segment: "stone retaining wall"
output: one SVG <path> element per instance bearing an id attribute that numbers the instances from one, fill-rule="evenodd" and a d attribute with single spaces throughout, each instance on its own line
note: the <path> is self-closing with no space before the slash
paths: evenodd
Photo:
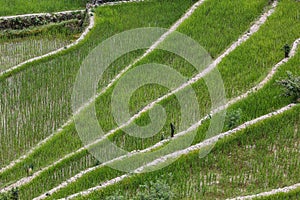
<path id="1" fill-rule="evenodd" d="M 14 29 L 15 30 L 20 29 L 18 30 L 23 29 L 34 26 L 38 26 L 48 24 L 52 22 L 55 23 L 59 22 L 66 21 L 73 19 L 83 20 L 85 18 L 86 12 L 85 10 L 81 10 L 77 11 L 70 11 L 54 13 L 44 13 L 29 15 L 21 15 L 17 16 L 5 17 L 0 18 L 0 30 Z"/>
<path id="2" fill-rule="evenodd" d="M 47 24 L 52 23 L 50 22 L 55 23 L 69 20 L 73 19 L 77 19 L 83 21 L 86 16 L 86 11 L 91 8 L 103 5 L 112 5 L 129 2 L 135 2 L 144 1 L 142 0 L 90 0 L 90 3 L 87 3 L 86 8 L 85 10 L 68 11 L 52 13 L 46 13 L 30 14 L 11 16 L 4 17 L 0 17 L 0 31 L 9 29 L 13 30 L 17 30 L 24 29 L 34 26 L 38 26 Z"/>

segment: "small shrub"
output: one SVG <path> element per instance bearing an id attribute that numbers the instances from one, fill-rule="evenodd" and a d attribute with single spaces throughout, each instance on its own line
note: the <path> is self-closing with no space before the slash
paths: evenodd
<path id="1" fill-rule="evenodd" d="M 225 123 L 227 129 L 231 129 L 235 127 L 239 124 L 241 120 L 242 110 L 240 109 L 236 110 L 235 110 L 227 113 Z"/>
<path id="2" fill-rule="evenodd" d="M 275 81 L 278 82 L 276 83 L 283 87 L 283 96 L 290 97 L 292 97 L 293 101 L 299 102 L 300 98 L 300 76 L 294 76 L 291 71 L 287 71 L 287 78 L 285 79 Z"/>
<path id="3" fill-rule="evenodd" d="M 111 196 L 105 198 L 105 200 L 125 200 L 125 197 L 120 194 L 120 191 L 117 192 L 117 193 Z"/>
<path id="4" fill-rule="evenodd" d="M 163 176 L 155 182 L 151 181 L 150 182 L 143 185 L 139 185 L 136 195 L 132 198 L 128 197 L 126 193 L 125 197 L 119 190 L 116 194 L 106 197 L 105 200 L 155 200 L 169 200 L 173 199 L 174 195 L 174 194 L 171 189 L 171 187 L 167 184 L 167 180 L 165 180 L 169 177 Z"/>
<path id="5" fill-rule="evenodd" d="M 140 185 L 139 190 L 137 194 L 137 197 L 133 199 L 135 200 L 169 200 L 173 198 L 174 197 L 174 193 L 172 191 L 170 186 L 168 185 L 166 180 L 164 179 L 160 179 L 155 182 L 150 181 L 150 183 L 146 183 L 145 185 Z"/>
<path id="6" fill-rule="evenodd" d="M 9 200 L 9 199 L 8 195 L 4 193 L 0 193 L 0 200 Z"/>
<path id="7" fill-rule="evenodd" d="M 15 188 L 11 189 L 9 192 L 5 193 L 0 193 L 0 200 L 19 200 L 19 190 L 18 188 Z"/>
<path id="8" fill-rule="evenodd" d="M 13 188 L 11 191 L 11 199 L 14 200 L 18 200 L 19 198 L 19 192 L 18 188 Z"/>

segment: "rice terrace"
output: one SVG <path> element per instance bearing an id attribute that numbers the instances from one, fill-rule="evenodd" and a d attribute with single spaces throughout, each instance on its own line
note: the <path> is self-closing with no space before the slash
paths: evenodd
<path id="1" fill-rule="evenodd" d="M 82 199 L 109 200 L 168 200 L 263 199 L 273 200 L 300 199 L 300 0 L 63 0 L 0 0 L 0 200 Z"/>

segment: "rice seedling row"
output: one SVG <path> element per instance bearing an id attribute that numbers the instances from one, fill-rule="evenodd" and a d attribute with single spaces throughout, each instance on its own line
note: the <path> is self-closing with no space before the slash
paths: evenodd
<path id="1" fill-rule="evenodd" d="M 134 197 L 138 190 L 139 186 L 148 182 L 158 180 L 161 178 L 167 181 L 176 199 L 189 198 L 204 198 L 206 199 L 227 198 L 249 193 L 257 193 L 295 182 L 299 181 L 299 174 L 297 171 L 299 164 L 298 160 L 299 156 L 297 151 L 294 147 L 299 145 L 299 133 L 297 127 L 299 123 L 299 105 L 279 116 L 274 116 L 264 121 L 239 132 L 237 134 L 224 139 L 217 143 L 215 147 L 210 154 L 203 158 L 199 158 L 199 150 L 182 156 L 172 164 L 162 169 L 152 172 L 135 175 L 131 178 L 126 178 L 121 182 L 103 189 L 99 191 L 95 191 L 91 194 L 77 199 L 94 199 L 98 198 L 105 199 L 111 195 L 116 194 L 124 196 L 128 199 Z"/>
<path id="2" fill-rule="evenodd" d="M 235 54 L 229 55 L 219 67 L 221 73 L 224 80 L 229 97 L 231 98 L 247 90 L 252 87 L 263 78 L 260 74 L 266 74 L 274 64 L 284 57 L 283 52 L 281 49 L 286 40 L 292 40 L 290 43 L 298 37 L 297 29 L 299 25 L 290 26 L 289 23 L 293 23 L 292 13 L 290 18 L 287 17 L 288 22 L 283 23 L 276 20 L 270 20 L 271 22 L 266 25 L 261 32 L 249 40 L 249 42 L 237 49 L 237 53 Z M 115 136 L 111 139 L 119 145 L 126 148 L 126 143 L 124 144 L 125 140 L 128 144 L 128 150 L 132 150 L 136 148 L 144 148 L 140 146 L 135 146 L 131 144 L 142 144 L 141 140 L 136 143 L 137 139 L 126 135 L 127 136 L 121 137 L 125 134 L 121 132 L 119 136 Z M 209 104 L 209 96 L 206 88 L 204 82 L 199 81 L 199 83 L 194 84 L 193 87 L 197 94 L 202 94 L 198 97 L 204 105 L 199 107 L 204 108 Z M 169 105 L 166 109 L 170 120 L 166 122 L 178 121 L 181 118 L 178 115 L 180 109 L 174 99 L 172 103 L 168 102 Z M 288 32 L 295 35 L 289 39 L 288 38 L 283 39 L 286 35 L 284 31 L 282 32 L 274 31 L 273 26 L 276 30 L 281 24 L 285 24 L 293 29 Z M 265 54 L 257 55 L 256 54 L 255 59 L 248 59 L 249 54 L 253 49 L 253 53 L 257 51 L 254 48 L 260 48 L 260 51 L 265 51 Z M 278 39 L 271 40 L 270 38 L 274 37 L 274 32 L 278 33 L 278 37 L 284 40 L 278 46 Z M 259 46 L 256 44 L 266 42 L 268 42 L 270 46 Z M 253 65 L 258 67 L 253 71 L 255 75 L 252 75 L 251 69 Z M 161 136 L 160 134 L 156 135 L 156 142 L 160 140 Z M 241 58 L 241 62 L 235 63 L 237 59 L 236 59 L 239 55 Z M 289 12 L 288 6 L 293 6 L 286 4 L 288 9 L 283 9 L 283 12 Z M 163 131 L 167 132 L 169 123 L 165 123 L 167 124 Z M 153 144 L 153 138 L 149 138 L 149 145 Z M 145 147 L 148 139 L 143 139 L 143 143 Z M 108 123 L 107 119 L 104 124 L 100 122 L 102 127 Z M 236 76 L 232 76 L 232 71 L 237 74 L 239 75 Z M 99 114 L 99 118 L 103 119 L 105 117 Z M 266 34 L 266 30 L 269 30 L 270 35 Z M 241 85 L 244 85 L 245 89 L 241 89 Z M 231 94 L 233 90 L 236 90 L 235 94 Z M 142 120 L 137 120 L 137 123 L 141 123 Z M 104 104 L 109 106 L 109 101 Z M 250 82 L 249 77 L 254 78 Z M 262 65 L 264 62 L 269 64 L 265 65 Z M 276 16 L 277 19 L 283 16 Z M 272 47 L 277 44 L 277 48 Z M 251 66 L 248 70 L 246 66 Z M 276 54 L 277 59 L 273 58 Z M 260 63 L 256 61 L 260 59 Z M 251 76 L 247 76 L 247 74 L 251 74 Z M 274 50 L 274 52 L 269 50 L 268 49 Z M 242 70 L 244 67 L 246 70 Z M 235 80 L 237 76 L 238 80 Z M 101 102 L 105 102 L 103 99 Z M 165 105 L 163 102 L 161 105 Z M 177 119 L 173 119 L 177 116 Z M 245 55 L 244 57 L 240 55 Z M 107 114 L 108 118 L 110 118 Z"/>
<path id="3" fill-rule="evenodd" d="M 264 103 L 262 107 L 266 107 L 267 109 L 262 109 L 265 113 L 265 110 L 268 110 L 268 106 L 267 107 Z M 269 95 L 267 98 L 264 99 L 270 99 Z M 252 104 L 246 103 L 246 105 L 250 105 Z M 274 87 L 272 85 L 269 87 Z M 255 97 L 252 99 L 257 99 Z M 286 102 L 284 99 L 283 102 Z M 297 59 L 296 62 L 297 64 Z M 295 64 L 295 63 L 294 62 L 294 64 Z M 292 69 L 293 69 L 293 68 L 292 67 Z M 278 90 L 277 89 L 277 91 L 278 91 Z M 275 96 L 276 96 L 276 95 L 275 94 Z M 278 95 L 277 94 L 277 96 L 278 96 Z M 274 98 L 273 97 L 273 99 L 274 99 Z M 271 104 L 271 106 L 272 106 L 272 105 Z M 260 107 L 259 106 L 259 108 L 260 108 Z"/>
<path id="4" fill-rule="evenodd" d="M 47 59 L 31 64 L 18 74 L 14 75 L 8 79 L 2 81 L 7 84 L 8 80 L 16 85 L 10 88 L 4 87 L 8 93 L 14 93 L 18 92 L 26 95 L 29 100 L 34 100 L 30 94 L 34 92 L 37 99 L 41 97 L 41 94 L 35 92 L 38 91 L 49 97 L 54 97 L 42 102 L 44 106 L 50 107 L 50 111 L 44 113 L 41 107 L 31 103 L 31 105 L 24 105 L 28 111 L 22 113 L 31 113 L 38 118 L 34 120 L 27 117 L 28 121 L 35 121 L 35 126 L 38 126 L 39 122 L 44 125 L 43 129 L 38 127 L 33 130 L 26 130 L 22 129 L 23 139 L 27 131 L 35 138 L 26 137 L 27 146 L 34 146 L 29 144 L 29 142 L 35 143 L 50 134 L 62 124 L 63 119 L 71 114 L 70 108 L 66 108 L 65 103 L 69 103 L 72 90 L 72 85 L 75 79 L 76 74 L 81 62 L 91 49 L 107 37 L 120 31 L 136 27 L 144 26 L 148 26 L 155 23 L 156 25 L 164 27 L 169 25 L 176 19 L 191 5 L 192 1 L 187 1 L 179 6 L 175 1 L 171 3 L 167 1 L 164 2 L 146 2 L 142 5 L 138 4 L 129 4 L 120 6 L 103 8 L 96 13 L 99 17 L 97 20 L 98 25 L 92 32 L 85 44 L 81 43 L 77 49 L 74 48 L 69 51 L 60 54 L 51 59 Z M 113 64 L 119 67 L 113 67 L 112 71 L 108 72 L 109 75 L 119 73 L 121 67 L 130 62 L 138 55 L 140 55 L 140 51 L 125 56 Z M 165 19 L 163 15 L 157 15 L 157 18 L 153 18 L 153 8 L 158 8 L 159 12 L 165 10 L 172 15 Z M 117 11 L 123 18 L 118 18 L 119 22 L 114 20 L 116 26 L 111 26 L 111 19 Z M 135 19 L 136 18 L 141 20 L 128 23 L 121 23 L 126 21 Z M 16 87 L 20 82 L 25 85 L 22 87 L 18 85 L 15 92 L 12 88 Z M 19 94 L 15 95 L 17 97 L 14 101 L 20 102 Z M 82 145 L 75 142 L 69 145 L 73 145 L 78 146 Z M 139 13 L 140 9 L 145 9 L 145 13 Z M 57 106 L 56 113 L 51 107 Z M 130 14 L 126 10 L 130 9 L 134 12 Z M 44 135 L 38 134 L 34 134 L 34 132 L 41 133 L 43 131 Z M 11 135 L 19 131 L 12 130 Z M 9 161 L 9 158 L 3 158 L 3 161 Z M 99 33 L 102 33 L 103 37 L 99 38 Z M 12 151 L 18 153 L 17 148 Z M 21 81 L 15 81 L 18 77 Z M 57 120 L 50 119 L 51 116 Z M 66 153 L 64 150 L 59 153 Z M 49 91 L 51 87 L 54 91 Z M 12 99 L 10 102 L 14 105 Z M 31 84 L 28 79 L 32 80 Z M 36 104 L 40 102 L 36 100 Z M 25 152 L 23 148 L 21 152 Z M 14 154 L 13 158 L 17 157 Z M 40 77 L 43 75 L 47 77 Z M 61 86 L 59 89 L 57 86 Z M 13 147 L 11 145 L 9 149 Z M 66 109 L 68 114 L 66 114 Z"/>
<path id="5" fill-rule="evenodd" d="M 1 53 L 0 62 L 0 72 L 2 72 L 29 59 L 46 54 L 57 49 L 64 47 L 71 43 L 75 39 L 76 39 L 82 30 L 82 27 L 77 27 L 78 20 L 70 20 L 72 21 L 55 24 L 47 25 L 43 27 L 13 32 L 9 34 L 5 32 L 0 38 L 0 49 Z"/>
<path id="6" fill-rule="evenodd" d="M 152 86 L 147 88 L 142 88 L 133 100 L 131 104 L 131 111 L 133 114 L 139 110 L 139 107 L 143 107 L 148 102 L 160 96 L 160 91 L 162 95 L 163 94 L 167 92 L 164 88 L 159 88 L 159 92 L 155 91 Z M 94 165 L 99 163 L 95 163 L 95 159 L 89 154 L 85 152 L 82 152 L 82 155 L 76 155 L 79 162 L 69 162 L 76 167 L 72 168 L 74 169 L 69 168 L 69 171 L 67 168 L 63 167 L 61 171 L 58 173 L 55 172 L 55 169 L 52 173 L 50 169 L 50 174 L 56 174 L 51 178 L 56 179 L 56 175 L 57 176 L 63 175 L 60 178 L 64 176 L 65 174 L 69 174 L 66 176 L 71 176 L 72 173 L 76 172 L 76 168 L 79 172 L 79 170 L 84 169 L 88 166 L 93 164 Z M 176 110 L 179 106 L 177 105 L 179 105 L 176 101 L 172 102 L 172 97 L 166 101 L 162 102 L 162 105 L 168 104 L 176 108 L 174 111 L 175 115 L 171 115 L 172 113 L 168 116 L 169 119 L 178 121 L 180 120 L 180 115 L 176 116 Z M 148 144 L 144 145 L 144 140 L 138 140 L 132 139 L 134 140 L 127 142 L 132 144 L 128 145 L 128 149 L 132 148 L 133 147 L 129 145 L 135 144 L 137 148 L 139 148 L 143 149 L 147 147 L 147 145 L 151 146 L 152 144 L 156 142 L 154 137 Z M 126 139 L 122 135 L 124 133 L 120 133 L 120 135 L 117 134 L 110 138 L 111 139 L 120 141 L 119 145 L 125 147 L 127 147 L 125 143 Z M 263 112 L 267 109 L 274 109 L 274 107 L 271 108 L 269 104 L 267 107 L 264 103 L 263 106 L 265 106 L 265 110 L 258 110 L 260 111 L 255 110 L 255 112 L 250 112 L 242 116 L 247 118 L 249 117 L 250 118 L 257 115 L 257 113 Z M 109 179 L 109 177 L 114 177 L 118 176 L 118 172 L 116 171 L 112 171 L 104 169 L 102 174 L 107 174 L 107 176 L 103 178 L 105 179 Z M 149 121 L 148 117 L 146 112 L 143 116 L 135 121 L 136 122 L 142 125 L 148 123 Z M 235 91 L 233 87 L 230 88 L 230 92 L 232 96 L 229 95 L 231 99 L 234 95 L 235 93 L 239 94 L 244 89 L 242 85 L 237 91 Z M 272 101 L 272 103 L 279 103 L 275 105 L 279 107 L 279 104 L 285 104 L 290 100 L 286 99 L 284 100 Z M 290 39 L 295 38 L 296 34 L 292 28 L 292 37 L 290 38 L 288 37 L 284 37 L 284 38 L 289 40 L 289 44 L 293 41 Z M 196 71 L 190 71 L 188 68 L 187 70 L 183 70 L 183 72 L 187 72 L 188 76 L 188 77 L 192 77 L 195 72 Z M 140 97 L 140 94 L 144 94 L 143 90 L 145 91 L 149 91 L 150 89 L 150 94 L 147 95 L 149 96 L 144 97 Z M 198 134 L 197 136 L 202 140 L 203 138 L 203 134 Z M 204 110 L 202 114 L 202 116 L 206 114 L 208 110 Z M 163 53 L 156 51 L 157 55 L 163 55 Z M 276 93 L 278 90 L 276 87 L 272 94 Z M 209 106 L 210 102 L 205 102 L 205 106 Z M 208 123 L 203 125 L 205 126 L 200 128 L 204 129 L 206 128 Z M 225 130 L 230 129 L 231 125 L 227 127 L 226 126 Z M 71 125 L 66 128 L 73 129 L 72 125 Z M 264 67 L 268 68 L 268 62 L 265 66 L 263 62 Z M 259 80 L 264 77 L 261 75 L 260 79 L 255 79 L 255 80 Z M 204 81 L 199 87 L 204 86 Z M 68 134 L 74 134 L 73 130 Z M 110 120 L 113 122 L 112 126 L 114 126 L 115 125 L 113 120 Z M 204 100 L 207 96 L 209 95 L 204 95 Z M 240 119 L 238 123 L 239 123 L 243 122 Z M 193 197 L 198 198 L 197 194 Z M 256 84 L 255 81 L 253 81 L 254 86 Z M 234 113 L 236 110 L 233 109 L 232 112 Z M 121 135 L 121 141 L 118 137 Z M 171 99 L 171 103 L 167 101 Z M 18 121 L 17 117 L 14 120 Z M 74 143 L 78 142 L 75 139 Z M 88 187 L 88 184 L 86 184 L 85 187 Z M 269 95 L 270 98 L 273 95 Z M 238 108 L 237 106 L 238 110 L 240 110 L 239 106 Z M 205 175 L 204 179 L 207 178 Z M 251 80 L 254 80 L 254 79 L 251 78 Z M 268 61 L 268 59 L 264 60 Z M 192 85 L 195 87 L 196 83 L 195 85 Z M 109 128 L 110 124 L 108 124 Z M 73 160 L 69 160 L 67 161 L 71 161 Z M 185 65 L 186 63 L 182 64 Z M 255 108 L 259 108 L 259 105 L 258 107 Z M 91 185 L 94 184 L 93 182 Z M 293 15 L 288 15 L 291 16 Z M 295 17 L 294 15 L 293 18 Z M 166 56 L 169 57 L 171 56 Z M 251 76 L 250 74 L 249 77 Z M 236 106 L 238 105 L 233 105 Z M 158 137 L 157 140 L 158 142 Z"/>
<path id="7" fill-rule="evenodd" d="M 280 97 L 281 91 L 278 87 L 274 89 L 274 82 L 284 76 L 286 70 L 293 70 L 296 74 L 295 67 L 300 57 L 300 53 L 298 52 L 297 56 L 292 58 L 290 62 L 284 66 L 276 76 L 267 84 L 265 88 L 251 95 L 243 101 L 238 102 L 234 104 L 228 108 L 229 112 L 234 111 L 238 108 L 243 108 L 246 104 L 249 108 L 249 105 L 253 105 L 253 107 L 257 108 L 260 112 L 253 115 L 253 112 L 249 115 L 243 112 L 242 119 L 237 123 L 242 123 L 248 120 L 250 120 L 268 112 L 274 111 L 274 107 L 278 108 L 287 104 L 292 99 L 277 98 Z M 64 182 L 62 191 L 58 191 L 55 197 L 62 197 L 68 194 L 67 190 L 68 191 L 76 191 L 79 189 L 86 188 L 97 185 L 101 182 L 104 182 L 102 175 L 104 169 L 108 168 L 101 165 L 87 170 L 87 174 L 83 174 L 76 177 L 76 183 L 72 180 Z M 156 156 L 149 156 L 154 152 L 145 153 L 148 151 L 142 151 L 133 153 L 122 158 L 122 160 L 116 159 L 115 166 L 132 166 L 131 169 L 134 169 L 141 165 L 146 163 L 151 159 L 158 158 L 159 156 L 167 154 L 179 149 L 175 148 L 173 149 L 169 149 L 162 151 L 157 152 Z M 198 128 L 198 131 L 193 144 L 196 144 L 200 142 L 205 138 L 205 134 L 207 130 L 208 123 L 206 120 L 203 127 Z M 179 139 L 174 146 L 180 147 L 180 143 L 182 143 L 182 139 Z M 161 148 L 157 143 L 153 149 L 149 148 L 149 150 L 153 150 Z M 271 103 L 266 100 L 271 99 L 277 99 Z M 257 102 L 257 97 L 260 97 L 261 101 Z M 114 171 L 116 170 L 110 169 L 106 169 L 106 171 Z M 179 133 L 178 136 L 182 137 L 183 134 Z M 284 59 L 285 61 L 279 63 L 284 63 L 287 61 Z M 53 191 L 47 192 L 51 194 Z M 192 132 L 196 127 L 194 129 L 190 129 Z M 263 104 L 260 102 L 266 102 Z M 201 123 L 197 125 L 198 127 Z M 188 133 L 184 133 L 188 135 Z M 175 136 L 173 140 L 176 138 Z"/>

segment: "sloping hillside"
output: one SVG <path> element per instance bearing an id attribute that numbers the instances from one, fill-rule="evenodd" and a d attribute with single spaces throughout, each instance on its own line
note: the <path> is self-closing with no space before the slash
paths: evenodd
<path id="1" fill-rule="evenodd" d="M 201 0 L 144 0 L 107 3 L 99 1 L 97 6 L 88 1 L 26 1 L 23 5 L 4 1 L 0 3 L 2 20 L 8 19 L 3 15 L 25 14 L 30 18 L 32 13 L 82 10 L 82 17 L 18 30 L 4 30 L 0 32 L 0 143 L 0 199 L 203 199 L 299 199 L 300 163 L 299 149 L 300 141 L 299 123 L 300 75 L 300 15 L 300 2 L 293 0 L 241 0 L 237 1 Z M 95 71 L 83 68 L 90 65 L 96 66 Z M 93 87 L 92 92 L 85 88 L 89 85 Z M 8 16 L 18 20 L 22 20 L 17 16 Z M 106 60 L 113 59 L 106 66 Z"/>

